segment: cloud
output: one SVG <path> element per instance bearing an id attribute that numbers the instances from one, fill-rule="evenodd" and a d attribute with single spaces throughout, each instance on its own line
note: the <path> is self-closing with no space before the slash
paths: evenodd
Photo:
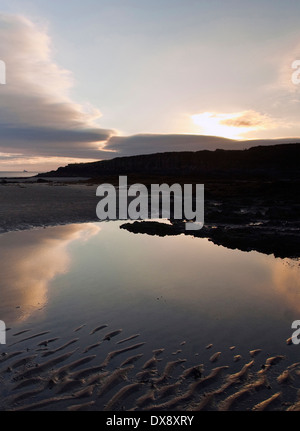
<path id="1" fill-rule="evenodd" d="M 98 149 L 89 143 L 105 141 L 110 136 L 109 132 L 104 129 L 79 129 L 69 130 L 46 127 L 34 127 L 36 126 L 18 127 L 1 125 L 0 135 L 1 149 L 10 151 L 12 146 L 17 151 L 23 150 L 23 154 L 36 154 L 46 156 L 59 156 L 64 157 L 69 156 L 87 158 L 99 158 L 101 154 Z"/>
<path id="2" fill-rule="evenodd" d="M 111 137 L 107 143 L 105 149 L 116 152 L 115 156 L 121 155 L 124 156 L 128 156 L 138 154 L 148 154 L 157 152 L 180 151 L 195 151 L 203 149 L 230 148 L 236 148 L 237 142 L 223 137 L 182 134 L 137 134 L 139 135 L 127 136 L 129 137 L 115 136 Z"/>
<path id="3" fill-rule="evenodd" d="M 17 167 L 42 171 L 45 167 L 53 169 L 60 165 L 79 162 L 83 160 L 90 161 L 116 157 L 172 151 L 184 151 L 213 150 L 219 148 L 229 149 L 246 148 L 266 141 L 241 141 L 241 134 L 257 130 L 267 130 L 281 124 L 266 115 L 250 110 L 228 114 L 211 112 L 202 112 L 191 117 L 199 134 L 141 134 L 130 136 L 118 136 L 115 131 L 100 127 L 97 122 L 102 115 L 97 108 L 76 103 L 71 96 L 71 90 L 74 85 L 72 74 L 58 65 L 53 58 L 53 50 L 47 29 L 22 16 L 12 15 L 0 13 L 0 60 L 4 61 L 6 66 L 6 85 L 0 85 L 0 159 L 2 168 L 13 170 Z"/>
<path id="4" fill-rule="evenodd" d="M 250 111 L 246 111 L 236 114 L 232 114 L 226 118 L 222 120 L 220 120 L 220 124 L 231 127 L 239 127 L 253 129 L 257 130 L 258 129 L 263 129 L 270 128 L 274 126 L 274 121 L 268 116 L 252 110 L 248 110 Z"/>
<path id="5" fill-rule="evenodd" d="M 59 67 L 52 59 L 52 49 L 50 39 L 45 28 L 41 28 L 29 20 L 21 16 L 0 14 L 0 48 L 1 58 L 6 64 L 6 85 L 0 85 L 0 152 L 31 154 L 33 156 L 53 156 L 89 158 L 99 158 L 99 151 L 105 142 L 114 132 L 110 130 L 100 128 L 95 121 L 102 115 L 98 110 L 89 106 L 86 108 L 71 100 L 70 91 L 73 85 L 73 80 L 70 72 Z"/>
<path id="6" fill-rule="evenodd" d="M 195 124 L 199 126 L 201 132 L 210 135 L 214 134 L 228 137 L 229 138 L 241 138 L 241 134 L 245 134 L 250 132 L 275 128 L 280 124 L 265 114 L 262 114 L 253 110 L 248 110 L 246 111 L 231 113 L 220 113 L 208 112 L 192 115 L 192 119 Z"/>
<path id="7" fill-rule="evenodd" d="M 179 151 L 190 151 L 211 150 L 222 149 L 233 150 L 244 149 L 259 145 L 272 145 L 284 143 L 298 143 L 300 138 L 265 139 L 260 139 L 238 140 L 225 138 L 217 136 L 180 134 L 139 134 L 126 137 L 116 136 L 111 137 L 106 144 L 106 148 L 114 153 L 108 153 L 108 158 L 112 157 L 129 156 L 140 154 L 146 154 Z M 102 157 L 107 159 L 104 152 Z"/>

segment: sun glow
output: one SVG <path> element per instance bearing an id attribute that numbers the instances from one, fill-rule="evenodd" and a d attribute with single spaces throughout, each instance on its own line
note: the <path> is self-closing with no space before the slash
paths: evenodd
<path id="1" fill-rule="evenodd" d="M 266 117 L 258 113 L 251 111 L 244 111 L 244 112 L 225 114 L 220 114 L 209 112 L 205 112 L 200 114 L 192 115 L 191 118 L 195 125 L 199 126 L 199 132 L 206 135 L 220 136 L 231 139 L 242 139 L 244 138 L 243 134 L 253 131 L 264 129 L 269 122 Z"/>

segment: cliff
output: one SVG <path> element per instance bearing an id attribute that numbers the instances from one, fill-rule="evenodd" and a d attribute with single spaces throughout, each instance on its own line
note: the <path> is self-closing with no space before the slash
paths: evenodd
<path id="1" fill-rule="evenodd" d="M 300 143 L 298 144 L 281 144 L 269 146 L 259 146 L 243 150 L 219 150 L 211 151 L 205 150 L 194 152 L 172 152 L 122 157 L 90 163 L 70 164 L 65 167 L 61 167 L 54 171 L 37 175 L 41 177 L 75 177 L 100 178 L 104 176 L 133 175 L 176 176 L 182 177 L 187 176 L 200 177 L 204 179 L 215 178 L 233 178 L 237 179 L 266 178 L 276 179 L 281 178 L 295 179 L 299 177 Z"/>

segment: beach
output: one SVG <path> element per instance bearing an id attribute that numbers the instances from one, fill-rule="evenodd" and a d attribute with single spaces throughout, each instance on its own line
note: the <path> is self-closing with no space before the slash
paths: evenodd
<path id="1" fill-rule="evenodd" d="M 100 223 L 94 211 L 98 200 L 95 194 L 96 185 L 59 182 L 55 184 L 41 183 L 27 184 L 21 183 L 1 185 L 2 230 L 1 241 L 2 305 L 0 310 L 7 325 L 6 332 L 7 344 L 1 345 L 0 364 L 1 393 L 0 409 L 4 411 L 86 410 L 91 411 L 154 411 L 299 410 L 298 392 L 300 373 L 297 348 L 291 341 L 291 322 L 297 318 L 299 309 L 297 299 L 299 266 L 297 260 L 276 258 L 253 251 L 249 253 L 218 246 L 210 241 L 176 232 L 170 236 L 152 235 L 133 234 L 121 228 L 123 221 Z"/>
<path id="2" fill-rule="evenodd" d="M 69 411 L 92 410 L 101 411 L 214 411 L 245 410 L 249 411 L 280 410 L 298 411 L 300 407 L 295 386 L 300 378 L 300 363 L 287 364 L 283 355 L 268 357 L 259 349 L 252 349 L 244 359 L 239 354 L 239 350 L 230 345 L 225 352 L 216 352 L 218 346 L 202 346 L 198 365 L 191 365 L 184 355 L 186 340 L 178 343 L 178 350 L 171 353 L 159 345 L 149 354 L 145 356 L 143 348 L 146 342 L 141 333 L 122 338 L 122 329 L 112 331 L 105 323 L 92 329 L 89 325 L 83 324 L 71 332 L 63 335 L 64 340 L 50 331 L 36 333 L 33 328 L 13 333 L 11 339 L 15 341 L 9 347 L 9 352 L 1 355 L 0 367 L 2 394 L 0 402 L 1 410 L 16 411 L 60 410 Z M 227 359 L 218 365 L 222 355 Z M 277 367 L 280 362 L 286 363 L 284 367 Z M 81 339 L 86 347 L 82 349 Z M 288 401 L 293 396 L 294 402 Z"/>
<path id="3" fill-rule="evenodd" d="M 175 220 L 172 225 L 145 221 L 139 221 L 128 224 L 125 219 L 123 228 L 135 233 L 145 233 L 149 235 L 179 235 L 183 233 L 198 237 L 208 238 L 215 243 L 231 248 L 236 248 L 246 251 L 256 250 L 268 254 L 274 254 L 279 257 L 298 257 L 300 253 L 299 228 L 299 205 L 295 196 L 297 183 L 288 183 L 283 186 L 275 181 L 270 181 L 265 183 L 231 181 L 227 184 L 220 180 L 206 183 L 204 188 L 205 192 L 205 214 L 204 227 L 199 230 L 186 231 L 184 224 L 180 224 L 180 220 Z M 17 230 L 84 222 L 99 221 L 96 212 L 96 208 L 100 198 L 96 196 L 97 187 L 103 183 L 109 183 L 118 186 L 118 177 L 105 178 L 101 181 L 75 178 L 50 178 L 17 179 L 0 182 L 0 214 L 1 218 L 0 233 Z M 142 182 L 146 179 L 138 176 L 131 184 Z M 155 181 L 162 184 L 163 180 L 158 177 Z M 118 207 L 118 190 L 116 186 L 117 199 L 116 203 Z M 128 203 L 135 198 L 129 196 Z M 148 184 L 149 179 L 144 182 Z"/>
<path id="4" fill-rule="evenodd" d="M 37 182 L 16 180 L 16 182 L 8 182 L 0 184 L 0 209 L 1 223 L 0 232 L 28 229 L 30 228 L 80 222 L 93 221 L 97 220 L 96 211 L 96 207 L 98 200 L 96 196 L 96 185 L 89 185 L 69 182 L 65 184 L 63 181 L 39 183 Z"/>

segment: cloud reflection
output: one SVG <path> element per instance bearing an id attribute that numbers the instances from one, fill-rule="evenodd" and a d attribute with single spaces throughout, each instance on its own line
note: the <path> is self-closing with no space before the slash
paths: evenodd
<path id="1" fill-rule="evenodd" d="M 274 264 L 272 274 L 273 284 L 278 295 L 282 296 L 282 300 L 286 303 L 288 307 L 295 311 L 295 312 L 300 313 L 300 289 L 299 264 L 299 260 L 284 259 L 283 261 L 277 260 Z"/>
<path id="2" fill-rule="evenodd" d="M 42 308 L 47 304 L 49 291 L 49 284 L 56 277 L 67 272 L 71 264 L 68 246 L 76 240 L 85 241 L 99 232 L 100 227 L 94 224 L 78 224 L 20 232 L 13 232 L 2 235 L 0 245 L 0 272 L 2 276 L 0 280 L 0 295 L 1 299 L 0 312 L 0 319 L 5 321 L 8 326 L 17 322 L 24 321 L 36 311 Z"/>

